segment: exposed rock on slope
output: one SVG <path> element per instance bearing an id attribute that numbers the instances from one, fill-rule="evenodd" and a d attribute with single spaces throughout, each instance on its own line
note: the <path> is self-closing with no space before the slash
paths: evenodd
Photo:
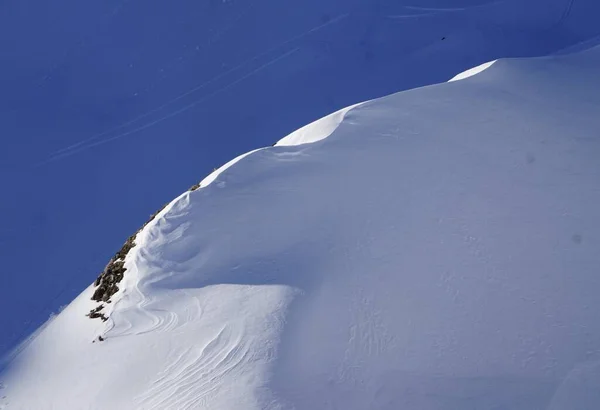
<path id="1" fill-rule="evenodd" d="M 337 408 L 348 410 L 451 410 L 504 408 L 514 410 L 598 410 L 600 331 L 596 314 L 600 309 L 599 252 L 600 208 L 600 115 L 600 47 L 579 54 L 519 60 L 501 60 L 470 78 L 387 96 L 322 120 L 276 145 L 240 156 L 203 180 L 199 188 L 175 199 L 135 236 L 135 245 L 124 258 L 127 269 L 112 303 L 99 310 L 108 320 L 89 320 L 83 313 L 97 308 L 92 285 L 51 322 L 11 365 L 6 377 L 6 397 L 16 409 L 73 408 L 127 409 L 298 410 Z"/>

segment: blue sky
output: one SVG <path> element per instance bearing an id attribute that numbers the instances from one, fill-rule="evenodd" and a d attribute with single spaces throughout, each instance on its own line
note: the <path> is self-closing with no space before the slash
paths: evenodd
<path id="1" fill-rule="evenodd" d="M 498 57 L 542 55 L 600 34 L 593 18 L 599 10 L 595 0 L 507 0 L 501 9 L 480 0 L 433 0 L 417 2 L 382 0 L 310 0 L 293 3 L 273 0 L 83 1 L 8 0 L 0 3 L 0 181 L 2 188 L 0 235 L 0 354 L 4 354 L 93 281 L 115 251 L 155 210 L 234 156 L 258 147 L 267 146 L 306 123 L 347 105 L 410 88 L 442 81 L 467 68 Z"/>

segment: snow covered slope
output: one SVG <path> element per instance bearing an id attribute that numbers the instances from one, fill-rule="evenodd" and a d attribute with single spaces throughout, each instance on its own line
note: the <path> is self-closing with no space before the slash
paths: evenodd
<path id="1" fill-rule="evenodd" d="M 183 194 L 164 209 L 138 234 L 125 262 L 127 271 L 113 302 L 105 306 L 106 322 L 84 316 L 98 304 L 90 300 L 94 287 L 88 288 L 27 346 L 4 375 L 5 403 L 9 409 L 178 409 L 244 410 L 263 409 L 431 410 L 500 409 L 600 409 L 600 273 L 600 161 L 600 47 L 574 54 L 531 59 L 499 60 L 486 70 L 464 80 L 412 90 L 369 102 L 315 124 L 278 145 L 253 152 L 212 176 L 197 190 Z"/>
<path id="2" fill-rule="evenodd" d="M 11 215 L 0 222 L 0 257 L 3 273 L 0 289 L 0 313 L 0 336 L 0 357 L 41 324 L 62 305 L 72 301 L 105 265 L 114 247 L 139 227 L 146 217 L 213 169 L 239 154 L 273 142 L 308 123 L 349 105 L 417 87 L 445 81 L 463 70 L 497 58 L 543 56 L 600 35 L 600 0 L 321 0 L 176 0 L 5 0 L 0 2 L 0 180 L 2 191 L 0 215 Z"/>

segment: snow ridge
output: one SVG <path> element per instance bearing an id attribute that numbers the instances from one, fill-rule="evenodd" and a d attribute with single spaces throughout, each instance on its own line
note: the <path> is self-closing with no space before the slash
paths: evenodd
<path id="1" fill-rule="evenodd" d="M 201 182 L 200 187 L 175 199 L 138 233 L 124 263 L 127 272 L 103 323 L 83 316 L 93 306 L 91 285 L 35 338 L 13 363 L 6 379 L 7 402 L 16 409 L 60 408 L 278 410 L 327 408 L 395 410 L 494 408 L 559 410 L 568 408 L 597 409 L 600 328 L 597 324 L 600 284 L 597 278 L 600 189 L 598 118 L 600 47 L 576 54 L 521 60 L 499 60 L 472 81 L 445 83 L 404 92 L 344 109 L 289 135 L 273 147 L 256 150 L 230 161 Z"/>

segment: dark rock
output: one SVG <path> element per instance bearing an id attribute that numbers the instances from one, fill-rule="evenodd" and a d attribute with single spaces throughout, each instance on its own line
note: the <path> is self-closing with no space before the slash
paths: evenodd
<path id="1" fill-rule="evenodd" d="M 200 188 L 200 183 L 202 182 L 199 182 L 193 185 L 189 188 L 189 191 L 193 191 L 192 192 Z M 216 166 L 212 171 L 211 173 L 217 171 L 218 169 Z M 275 145 L 274 143 L 273 145 Z"/>
<path id="2" fill-rule="evenodd" d="M 98 302 L 112 303 L 110 299 L 119 289 L 118 285 L 124 277 L 126 270 L 124 265 L 126 257 L 132 248 L 136 246 L 135 239 L 138 233 L 152 221 L 168 204 L 167 203 L 154 213 L 150 217 L 134 235 L 130 236 L 116 254 L 110 260 L 104 269 L 99 275 L 94 282 L 95 290 L 91 299 Z M 101 305 L 92 311 L 87 315 L 91 318 L 100 318 L 104 321 L 108 319 L 104 314 L 100 313 L 103 305 Z M 200 183 L 191 186 L 190 191 L 196 190 L 200 187 Z"/>
<path id="3" fill-rule="evenodd" d="M 118 285 L 124 277 L 126 270 L 124 265 L 126 257 L 132 248 L 136 246 L 135 239 L 138 233 L 149 223 L 165 208 L 167 204 L 165 204 L 148 219 L 136 233 L 128 238 L 116 254 L 112 257 L 107 265 L 94 282 L 95 290 L 91 299 L 98 302 L 102 302 L 111 303 L 110 299 L 119 289 Z M 99 314 L 100 306 L 97 311 L 93 311 L 87 315 L 93 318 L 98 316 L 104 320 L 108 320 L 103 314 Z"/>
<path id="4" fill-rule="evenodd" d="M 104 307 L 104 306 L 105 305 L 101 304 L 100 305 L 90 311 L 87 315 L 89 317 L 93 319 L 95 318 L 99 318 L 103 321 L 107 321 L 109 319 L 108 318 L 104 313 L 100 312 Z"/>

